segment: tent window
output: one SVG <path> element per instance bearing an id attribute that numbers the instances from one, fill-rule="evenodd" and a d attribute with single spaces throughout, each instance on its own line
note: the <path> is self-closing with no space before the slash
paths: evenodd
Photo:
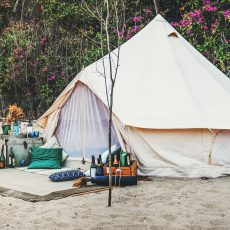
<path id="1" fill-rule="evenodd" d="M 178 38 L 178 36 L 176 32 L 172 32 L 167 36 L 170 37 L 174 37 Z"/>

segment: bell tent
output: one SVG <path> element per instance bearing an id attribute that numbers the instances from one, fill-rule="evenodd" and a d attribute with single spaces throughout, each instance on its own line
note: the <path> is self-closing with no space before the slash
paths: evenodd
<path id="1" fill-rule="evenodd" d="M 112 139 L 114 144 L 119 144 L 124 151 L 130 151 L 137 160 L 140 174 L 144 175 L 178 177 L 215 177 L 230 174 L 230 80 L 191 45 L 161 16 L 157 15 L 147 26 L 120 47 L 120 53 L 117 48 L 111 53 L 113 73 L 114 75 L 119 52 L 119 64 L 114 91 L 113 120 Z M 85 68 L 78 74 L 37 122 L 41 126 L 45 129 L 46 140 L 55 135 L 63 149 L 73 157 L 90 158 L 91 154 L 97 155 L 108 148 L 108 107 L 105 83 L 109 89 L 109 58 L 108 55 Z"/>

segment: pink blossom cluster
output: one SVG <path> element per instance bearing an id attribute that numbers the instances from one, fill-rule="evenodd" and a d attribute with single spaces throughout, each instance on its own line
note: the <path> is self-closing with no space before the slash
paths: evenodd
<path id="1" fill-rule="evenodd" d="M 204 56 L 208 57 L 209 54 L 208 51 L 204 51 L 203 54 Z"/>
<path id="2" fill-rule="evenodd" d="M 48 67 L 46 65 L 42 70 L 43 73 L 48 71 Z"/>
<path id="3" fill-rule="evenodd" d="M 141 20 L 142 19 L 144 19 L 140 16 L 137 16 L 133 17 L 133 22 L 137 22 Z"/>
<path id="4" fill-rule="evenodd" d="M 217 8 L 216 6 L 207 5 L 203 8 L 207 11 L 210 12 L 214 12 L 218 9 Z"/>
<path id="5" fill-rule="evenodd" d="M 18 59 L 23 60 L 24 58 L 24 53 L 22 48 L 15 48 L 13 51 L 14 54 Z"/>
<path id="6" fill-rule="evenodd" d="M 122 29 L 118 34 L 119 38 L 122 39 L 124 38 L 125 31 L 126 25 L 124 24 Z"/>
<path id="7" fill-rule="evenodd" d="M 170 22 L 171 26 L 176 27 L 180 24 L 177 22 L 171 22 L 171 24 Z"/>
<path id="8" fill-rule="evenodd" d="M 201 13 L 201 10 L 196 10 L 193 12 L 189 12 L 188 15 L 190 18 L 200 17 Z"/>
<path id="9" fill-rule="evenodd" d="M 133 33 L 137 32 L 140 28 L 140 26 L 135 26 L 129 31 L 132 33 Z"/>
<path id="10" fill-rule="evenodd" d="M 216 28 L 219 23 L 219 20 L 217 18 L 214 23 L 211 24 L 211 28 L 213 29 Z"/>
<path id="11" fill-rule="evenodd" d="M 145 9 L 145 13 L 147 14 L 151 13 L 151 10 L 149 9 Z"/>
<path id="12" fill-rule="evenodd" d="M 230 19 L 230 10 L 225 10 L 224 12 L 223 10 L 223 14 L 225 18 L 226 19 Z"/>
<path id="13" fill-rule="evenodd" d="M 211 1 L 209 0 L 204 0 L 202 1 L 204 5 L 211 4 Z"/>
<path id="14" fill-rule="evenodd" d="M 189 20 L 184 19 L 179 21 L 182 28 L 187 26 L 191 24 L 192 23 L 192 19 L 187 19 Z"/>
<path id="15" fill-rule="evenodd" d="M 56 79 L 56 75 L 55 74 L 51 74 L 48 78 L 48 81 L 54 81 Z"/>
<path id="16" fill-rule="evenodd" d="M 27 49 L 32 49 L 33 47 L 31 44 L 27 46 Z"/>
<path id="17" fill-rule="evenodd" d="M 119 38 L 122 39 L 124 38 L 124 32 L 122 31 L 118 33 Z"/>
<path id="18" fill-rule="evenodd" d="M 46 38 L 45 37 L 41 37 L 39 40 L 39 43 L 42 45 L 44 45 L 46 41 Z"/>
<path id="19" fill-rule="evenodd" d="M 188 34 L 192 33 L 191 32 L 191 29 L 187 29 L 186 32 Z"/>

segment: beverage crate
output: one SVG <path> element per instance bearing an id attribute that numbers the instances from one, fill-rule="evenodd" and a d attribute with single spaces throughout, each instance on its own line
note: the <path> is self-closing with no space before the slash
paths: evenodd
<path id="1" fill-rule="evenodd" d="M 118 177 L 119 176 L 137 176 L 137 162 L 135 161 L 131 161 L 131 166 L 117 167 L 111 167 L 111 175 L 113 175 L 113 176 L 117 174 Z M 107 163 L 107 164 L 103 166 L 103 172 L 104 176 L 109 176 L 109 163 Z M 116 172 L 117 170 L 117 173 Z"/>

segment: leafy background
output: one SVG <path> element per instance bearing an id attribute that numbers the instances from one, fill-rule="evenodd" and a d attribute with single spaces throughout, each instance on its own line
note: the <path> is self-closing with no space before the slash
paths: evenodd
<path id="1" fill-rule="evenodd" d="M 103 7 L 102 0 L 90 0 L 86 1 L 80 0 L 1 0 L 0 6 L 0 114 L 4 117 L 4 111 L 9 104 L 16 103 L 26 111 L 26 115 L 35 118 L 39 116 L 46 110 L 65 87 L 83 67 L 88 65 L 101 57 L 101 41 L 105 41 L 105 36 L 101 29 L 101 22 L 98 16 L 97 6 Z M 214 1 L 204 0 L 183 1 L 159 0 L 159 6 L 160 12 L 184 37 L 225 74 L 229 75 L 229 44 L 230 40 L 229 35 L 230 10 L 228 6 L 228 0 L 218 0 Z M 119 35 L 121 42 L 125 42 L 140 30 L 155 17 L 154 5 L 152 0 L 116 0 L 120 17 L 119 28 Z M 111 10 L 109 29 L 112 47 L 116 47 L 117 39 L 115 19 L 115 11 Z M 102 46 L 105 54 L 107 48 Z M 101 14 L 106 14 L 102 9 Z"/>

